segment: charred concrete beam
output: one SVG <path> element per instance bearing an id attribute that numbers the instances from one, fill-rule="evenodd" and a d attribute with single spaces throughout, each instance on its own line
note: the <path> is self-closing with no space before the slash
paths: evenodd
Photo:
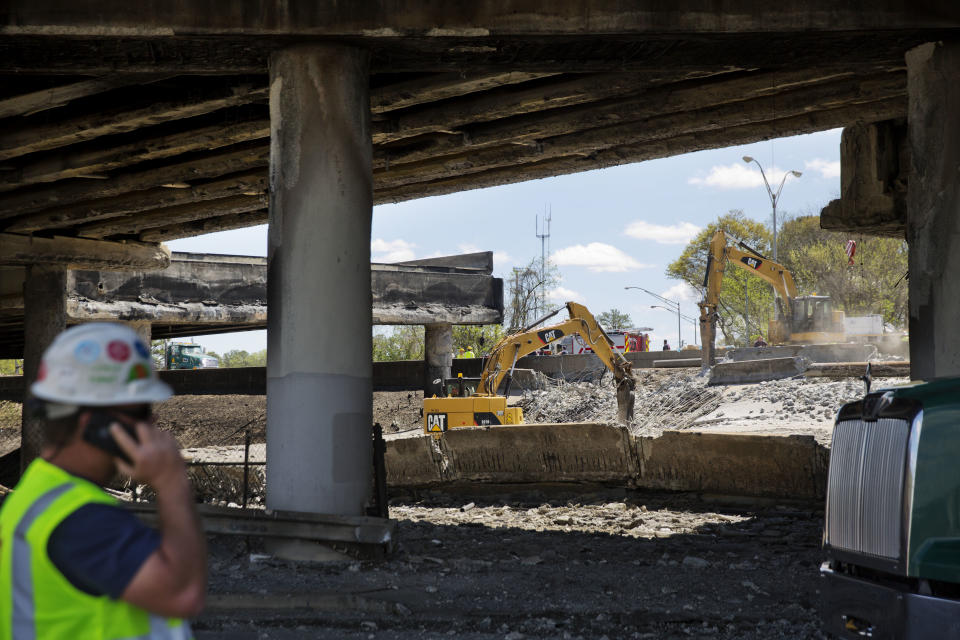
<path id="1" fill-rule="evenodd" d="M 148 104 L 135 109 L 121 108 L 112 111 L 81 116 L 65 121 L 58 121 L 45 125 L 19 128 L 0 134 L 0 161 L 34 152 L 62 147 L 102 136 L 126 132 L 161 123 L 190 117 L 237 105 L 246 104 L 267 97 L 268 89 L 264 86 L 247 84 L 238 86 L 212 90 L 205 96 L 191 99 L 187 98 L 163 103 Z"/>
<path id="2" fill-rule="evenodd" d="M 54 207 L 62 207 L 80 202 L 115 197 L 131 192 L 154 188 L 164 185 L 189 186 L 191 182 L 211 179 L 260 167 L 266 167 L 269 162 L 269 145 L 251 143 L 232 148 L 225 152 L 213 152 L 159 167 L 119 174 L 107 180 L 87 182 L 71 182 L 61 185 L 54 185 L 0 196 L 0 220 L 12 218 Z"/>
<path id="3" fill-rule="evenodd" d="M 473 172 L 572 155 L 583 155 L 627 144 L 635 145 L 708 131 L 722 131 L 756 122 L 779 120 L 847 105 L 855 105 L 906 96 L 906 75 L 899 73 L 854 80 L 845 79 L 734 103 L 695 110 L 649 117 L 624 124 L 617 124 L 549 137 L 530 145 L 513 145 L 474 150 L 413 163 L 394 165 L 374 173 L 377 189 L 388 189 L 395 186 Z"/>
<path id="4" fill-rule="evenodd" d="M 65 105 L 75 100 L 119 88 L 134 85 L 141 85 L 149 82 L 151 78 L 142 74 L 111 74 L 111 75 L 48 88 L 23 94 L 0 100 L 0 118 L 29 115 Z"/>
<path id="5" fill-rule="evenodd" d="M 634 95 L 527 114 L 491 121 L 471 122 L 459 128 L 456 135 L 438 135 L 374 147 L 374 168 L 379 169 L 462 151 L 471 151 L 504 144 L 533 143 L 560 135 L 602 128 L 682 112 L 693 112 L 725 104 L 738 103 L 745 106 L 751 100 L 820 85 L 840 101 L 862 82 L 853 69 L 816 68 L 781 72 L 762 72 L 746 74 L 723 74 L 709 78 L 655 87 Z M 906 92 L 906 74 L 901 71 L 895 76 L 900 85 L 900 93 Z M 823 94 L 822 88 L 818 93 L 805 95 L 814 98 Z M 872 73 L 873 77 L 882 78 L 883 74 Z"/>
<path id="6" fill-rule="evenodd" d="M 420 104 L 452 98 L 509 85 L 518 84 L 554 75 L 549 73 L 531 73 L 508 71 L 506 72 L 465 75 L 461 73 L 441 73 L 371 89 L 371 113 L 376 114 L 412 107 Z"/>
<path id="7" fill-rule="evenodd" d="M 78 177 L 90 177 L 143 162 L 160 160 L 191 152 L 211 150 L 269 137 L 269 118 L 232 123 L 218 124 L 139 140 L 125 144 L 108 144 L 96 143 L 85 148 L 47 155 L 0 174 L 0 191 L 6 191 L 30 185 Z"/>
<path id="8" fill-rule="evenodd" d="M 249 197 L 256 209 L 262 206 L 260 197 L 267 193 L 268 182 L 266 174 L 259 169 L 192 186 L 179 184 L 167 189 L 163 187 L 134 192 L 117 197 L 97 200 L 51 209 L 19 218 L 8 226 L 8 230 L 18 232 L 32 232 L 49 229 L 69 227 L 78 223 L 90 223 L 148 211 L 152 212 L 146 218 L 150 221 L 163 216 L 164 209 L 173 216 L 169 222 L 178 222 L 177 217 L 185 215 L 184 205 L 233 197 Z M 211 205 L 209 214 L 194 215 L 194 219 L 208 215 L 217 215 L 218 205 Z M 92 227 L 94 237 L 102 226 L 83 225 L 88 232 Z M 81 230 L 80 235 L 88 235 Z"/>
<path id="9" fill-rule="evenodd" d="M 617 33 L 645 36 L 668 33 L 752 33 L 894 29 L 956 26 L 956 15 L 949 0 L 910 4 L 895 0 L 877 0 L 866 5 L 839 5 L 829 0 L 785 0 L 772 9 L 761 2 L 738 3 L 735 11 L 724 4 L 705 3 L 694 9 L 647 1 L 626 5 L 615 0 L 592 1 L 588 7 L 578 0 L 560 0 L 548 3 L 513 2 L 499 3 L 432 3 L 419 0 L 403 0 L 386 4 L 375 0 L 360 0 L 347 4 L 310 2 L 306 0 L 244 0 L 229 6 L 185 11 L 182 3 L 172 0 L 151 3 L 149 12 L 118 0 L 93 10 L 82 4 L 67 4 L 57 0 L 7 0 L 4 14 L 0 14 L 0 34 L 57 37 L 129 38 L 245 34 L 253 36 L 292 35 L 316 38 L 350 36 L 374 43 L 379 39 L 427 38 L 457 40 L 500 35 L 559 35 L 576 33 L 584 36 Z"/>
<path id="10" fill-rule="evenodd" d="M 451 171 L 448 175 L 433 180 L 375 189 L 375 203 L 397 202 L 422 197 L 514 183 L 522 181 L 568 174 L 670 156 L 699 150 L 725 147 L 790 135 L 814 132 L 848 125 L 858 122 L 873 122 L 902 117 L 906 112 L 906 96 L 863 104 L 812 112 L 793 117 L 752 123 L 718 130 L 683 134 L 671 138 L 635 144 L 624 144 L 592 153 L 575 154 L 542 160 L 534 158 L 525 163 L 473 172 Z"/>
<path id="11" fill-rule="evenodd" d="M 118 235 L 136 235 L 148 229 L 166 227 L 234 214 L 266 209 L 268 202 L 266 194 L 265 176 L 257 175 L 255 187 L 260 187 L 248 192 L 254 195 L 245 194 L 212 200 L 204 200 L 183 205 L 153 210 L 135 215 L 128 215 L 83 225 L 77 228 L 77 234 L 82 237 L 101 238 Z M 171 234 L 167 239 L 173 239 Z"/>
<path id="12" fill-rule="evenodd" d="M 821 228 L 836 231 L 847 231 L 872 235 L 904 238 L 906 232 L 908 175 L 911 167 L 906 120 L 899 119 L 875 123 L 855 125 L 844 129 L 841 140 L 841 198 L 830 202 L 821 212 Z"/>
<path id="13" fill-rule="evenodd" d="M 119 242 L 63 237 L 45 238 L 6 233 L 0 233 L 0 265 L 59 265 L 65 267 L 127 270 L 132 269 L 165 269 L 170 263 L 170 251 L 162 245 L 133 242 Z"/>

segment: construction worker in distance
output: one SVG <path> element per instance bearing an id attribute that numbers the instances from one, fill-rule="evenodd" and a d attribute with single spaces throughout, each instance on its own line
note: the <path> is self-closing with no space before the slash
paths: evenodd
<path id="1" fill-rule="evenodd" d="M 462 357 L 467 358 L 474 358 L 476 357 L 473 351 L 472 345 L 468 345 L 465 351 L 464 352 Z"/>
<path id="2" fill-rule="evenodd" d="M 31 411 L 43 420 L 44 443 L 40 457 L 32 461 L 0 510 L 0 640 L 61 638 L 70 640 L 155 639 L 186 640 L 193 637 L 185 618 L 198 615 L 204 604 L 206 585 L 206 549 L 184 463 L 174 437 L 153 427 L 150 404 L 168 399 L 172 392 L 153 372 L 149 347 L 128 326 L 112 323 L 91 323 L 73 327 L 60 334 L 43 354 L 36 381 L 31 386 Z M 159 531 L 149 528 L 102 489 L 118 471 L 156 490 Z"/>
<path id="3" fill-rule="evenodd" d="M 768 346 L 768 344 L 764 339 L 762 335 L 762 333 L 761 332 L 753 344 L 754 347 L 764 347 Z"/>
<path id="4" fill-rule="evenodd" d="M 463 347 L 459 347 L 461 348 L 458 348 L 458 352 L 456 358 L 460 359 L 465 357 L 464 352 L 465 354 L 465 351 Z"/>
<path id="5" fill-rule="evenodd" d="M 671 348 L 669 344 L 667 339 L 664 339 L 662 349 L 663 351 L 667 351 L 671 350 Z"/>

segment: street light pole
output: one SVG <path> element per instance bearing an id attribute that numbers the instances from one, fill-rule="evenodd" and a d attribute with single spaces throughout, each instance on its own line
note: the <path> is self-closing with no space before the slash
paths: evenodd
<path id="1" fill-rule="evenodd" d="M 662 302 L 675 306 L 675 310 L 678 315 L 678 337 L 677 346 L 678 350 L 681 340 L 680 309 L 680 302 L 668 299 L 660 295 L 639 286 L 625 286 L 624 289 L 638 289 L 656 298 Z M 674 309 L 670 309 L 672 312 Z"/>
<path id="2" fill-rule="evenodd" d="M 754 163 L 759 167 L 763 181 L 771 201 L 773 218 L 773 258 L 774 262 L 778 262 L 777 223 L 777 205 L 786 179 L 790 174 L 797 178 L 802 177 L 802 172 L 794 170 L 788 171 L 784 174 L 776 193 L 772 190 L 766 177 L 762 166 L 755 158 L 748 156 L 743 156 L 743 161 L 748 164 Z"/>

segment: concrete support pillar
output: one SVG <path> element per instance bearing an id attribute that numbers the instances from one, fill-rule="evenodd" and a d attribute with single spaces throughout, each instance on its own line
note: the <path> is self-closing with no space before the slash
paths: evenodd
<path id="1" fill-rule="evenodd" d="M 430 397 L 434 395 L 442 396 L 442 379 L 451 377 L 452 373 L 453 346 L 452 325 L 448 324 L 425 325 L 425 366 L 424 397 Z M 433 382 L 440 378 L 440 383 Z"/>
<path id="2" fill-rule="evenodd" d="M 960 42 L 923 44 L 907 53 L 908 85 L 908 131 L 912 169 L 908 187 L 907 239 L 909 243 L 909 278 L 910 296 L 909 315 L 911 375 L 915 380 L 960 374 L 960 334 L 957 330 L 957 319 L 960 313 L 960 250 L 960 104 Z"/>
<path id="3" fill-rule="evenodd" d="M 372 484 L 372 363 L 370 241 L 372 210 L 371 139 L 369 129 L 368 55 L 364 51 L 337 45 L 301 45 L 274 53 L 270 63 L 270 111 L 271 117 L 270 204 L 268 245 L 267 504 L 272 509 L 351 515 L 361 515 Z"/>
<path id="4" fill-rule="evenodd" d="M 152 337 L 152 323 L 148 320 L 138 320 L 126 322 L 137 333 L 140 338 L 148 347 L 151 345 Z"/>
<path id="5" fill-rule="evenodd" d="M 61 266 L 50 266 L 32 265 L 27 267 L 24 288 L 24 379 L 29 393 L 29 385 L 36 379 L 42 354 L 56 336 L 66 328 L 66 268 Z M 42 444 L 42 421 L 29 417 L 25 402 L 22 417 L 21 455 L 21 471 L 39 455 Z"/>

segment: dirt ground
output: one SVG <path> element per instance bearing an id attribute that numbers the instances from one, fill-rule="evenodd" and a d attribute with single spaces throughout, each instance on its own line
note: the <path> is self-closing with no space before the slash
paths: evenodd
<path id="1" fill-rule="evenodd" d="M 220 538 L 211 545 L 211 594 L 247 593 L 259 597 L 341 596 L 341 605 L 310 609 L 262 607 L 232 611 L 209 611 L 194 623 L 198 639 L 327 638 L 399 640 L 453 637 L 474 640 L 669 638 L 790 639 L 822 638 L 817 615 L 819 550 L 822 516 L 817 505 L 774 506 L 751 510 L 702 502 L 689 496 L 618 491 L 581 492 L 563 494 L 505 494 L 493 499 L 433 495 L 422 498 L 394 498 L 390 516 L 399 521 L 399 550 L 386 562 L 333 565 L 296 564 L 265 557 L 236 539 Z"/>

